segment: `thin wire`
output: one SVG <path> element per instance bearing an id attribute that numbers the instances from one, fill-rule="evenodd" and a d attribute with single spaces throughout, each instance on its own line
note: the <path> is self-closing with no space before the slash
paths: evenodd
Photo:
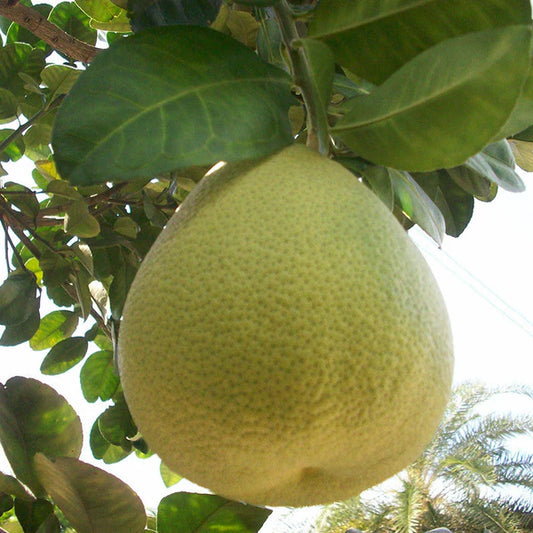
<path id="1" fill-rule="evenodd" d="M 440 252 L 457 268 L 453 268 L 442 260 L 442 256 L 438 256 L 428 247 L 417 240 L 417 243 L 422 250 L 455 276 L 471 289 L 475 293 L 486 301 L 510 321 L 532 338 L 533 338 L 533 321 L 530 320 L 518 310 L 512 306 L 504 299 L 473 274 L 445 251 L 441 247 Z M 483 289 L 482 291 L 477 287 L 468 279 L 461 275 L 460 270 Z"/>

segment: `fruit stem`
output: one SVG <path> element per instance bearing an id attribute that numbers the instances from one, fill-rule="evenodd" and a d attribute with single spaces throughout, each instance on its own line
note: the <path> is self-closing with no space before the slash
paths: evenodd
<path id="1" fill-rule="evenodd" d="M 325 155 L 329 154 L 329 140 L 327 115 L 315 85 L 313 81 L 307 53 L 303 47 L 294 45 L 301 39 L 292 11 L 286 0 L 280 0 L 273 5 L 273 11 L 280 26 L 281 35 L 288 54 L 294 82 L 300 91 L 306 108 L 307 132 L 307 146 Z"/>

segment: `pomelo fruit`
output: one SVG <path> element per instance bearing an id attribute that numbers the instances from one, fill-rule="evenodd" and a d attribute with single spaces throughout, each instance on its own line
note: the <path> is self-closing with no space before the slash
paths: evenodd
<path id="1" fill-rule="evenodd" d="M 259 161 L 228 165 L 203 179 L 172 217 L 143 262 L 128 295 L 119 336 L 119 368 L 125 396 L 133 417 L 149 445 L 173 471 L 225 497 L 254 504 L 300 506 L 331 502 L 351 497 L 400 471 L 420 454 L 438 426 L 450 392 L 453 363 L 451 332 L 443 299 L 427 263 L 393 216 L 374 194 L 341 165 L 302 146 L 293 145 Z"/>

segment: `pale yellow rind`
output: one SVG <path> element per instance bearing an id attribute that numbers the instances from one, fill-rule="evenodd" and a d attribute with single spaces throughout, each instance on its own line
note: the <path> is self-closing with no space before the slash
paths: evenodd
<path id="1" fill-rule="evenodd" d="M 120 332 L 119 361 L 122 384 L 132 415 L 150 446 L 173 471 L 226 497 L 255 504 L 301 506 L 346 499 L 390 477 L 416 458 L 433 435 L 448 399 L 453 369 L 452 342 L 446 310 L 438 287 L 423 257 L 385 206 L 344 167 L 296 144 L 255 165 L 250 163 L 228 166 L 207 178 L 193 191 L 150 250 L 129 293 Z"/>

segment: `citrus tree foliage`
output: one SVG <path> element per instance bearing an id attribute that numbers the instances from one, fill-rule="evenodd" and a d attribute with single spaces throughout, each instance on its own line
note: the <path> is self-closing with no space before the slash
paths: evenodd
<path id="1" fill-rule="evenodd" d="M 302 142 L 342 163 L 372 189 L 407 229 L 416 223 L 439 244 L 445 234 L 458 237 L 470 221 L 476 201 L 491 202 L 499 188 L 519 192 L 524 186 L 515 169 L 533 170 L 533 75 L 531 67 L 531 9 L 529 0 L 361 0 L 357 2 L 248 0 L 238 3 L 220 0 L 81 0 L 34 4 L 29 0 L 0 0 L 0 122 L 0 159 L 7 170 L 24 157 L 34 162 L 31 174 L 15 180 L 2 168 L 0 203 L 8 277 L 0 287 L 0 346 L 24 344 L 43 354 L 41 371 L 51 376 L 71 370 L 88 402 L 102 402 L 102 413 L 86 432 L 94 457 L 110 464 L 134 453 L 145 457 L 151 451 L 138 433 L 122 394 L 113 356 L 124 300 L 140 262 L 177 206 L 213 163 L 262 157 L 293 142 Z M 16 476 L 0 474 L 0 510 L 16 518 L 25 532 L 59 532 L 67 522 L 79 532 L 127 532 L 258 531 L 270 511 L 206 495 L 175 493 L 161 500 L 156 519 L 148 519 L 139 498 L 120 480 L 78 459 L 83 438 L 81 420 L 61 394 L 37 380 L 15 376 L 0 387 L 0 439 Z M 169 485 L 178 478 L 162 465 L 162 475 Z M 40 310 L 45 297 L 56 306 L 50 313 Z"/>

